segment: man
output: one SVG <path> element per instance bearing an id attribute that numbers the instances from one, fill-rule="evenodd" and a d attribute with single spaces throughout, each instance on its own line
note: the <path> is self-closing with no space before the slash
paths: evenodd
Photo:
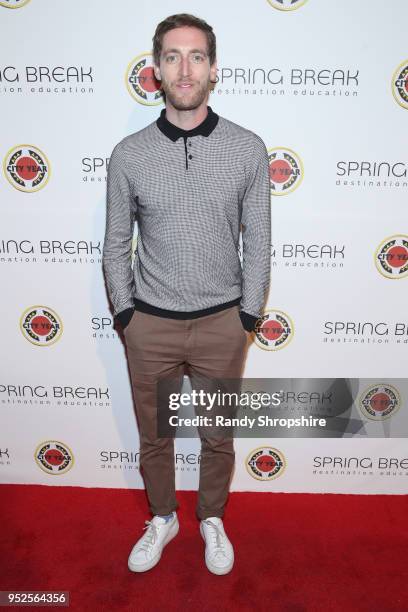
<path id="1" fill-rule="evenodd" d="M 217 115 L 207 104 L 211 83 L 216 81 L 216 41 L 212 28 L 204 21 L 187 13 L 169 17 L 158 25 L 153 40 L 154 75 L 161 82 L 166 104 L 158 119 L 143 129 L 126 137 L 114 147 L 108 169 L 106 233 L 103 254 L 103 265 L 115 318 L 123 327 L 139 429 L 141 466 L 153 519 L 146 522 L 146 532 L 133 547 L 128 560 L 129 569 L 136 572 L 146 571 L 158 563 L 164 546 L 179 532 L 175 492 L 174 439 L 158 437 L 156 396 L 158 380 L 171 376 L 180 390 L 186 370 L 193 388 L 199 388 L 203 378 L 237 378 L 241 376 L 248 338 L 262 312 L 269 284 L 270 264 L 270 211 L 268 157 L 264 143 L 256 134 Z M 222 522 L 235 457 L 232 437 L 213 438 L 202 428 L 200 475 L 197 511 L 204 543 L 207 569 L 216 574 L 226 574 L 233 568 L 234 552 Z M 138 225 L 137 247 L 133 271 L 131 267 L 131 247 L 135 221 Z M 239 262 L 238 243 L 242 223 L 243 263 Z"/>

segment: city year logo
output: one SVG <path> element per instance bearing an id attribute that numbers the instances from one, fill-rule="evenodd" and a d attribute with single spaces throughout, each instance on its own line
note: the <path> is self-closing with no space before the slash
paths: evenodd
<path id="1" fill-rule="evenodd" d="M 268 149 L 269 163 L 270 186 L 272 195 L 285 195 L 294 191 L 300 184 L 302 180 L 304 171 L 302 162 L 300 158 L 295 152 L 290 149 L 280 147 L 276 148 Z"/>
<path id="2" fill-rule="evenodd" d="M 408 110 L 408 60 L 406 60 L 400 64 L 394 73 L 392 79 L 392 92 L 395 99 L 399 105 Z"/>
<path id="3" fill-rule="evenodd" d="M 62 334 L 63 328 L 60 317 L 50 307 L 35 305 L 27 309 L 23 314 L 20 320 L 20 328 L 24 337 L 32 343 L 38 346 L 49 346 L 59 340 Z"/>
<path id="4" fill-rule="evenodd" d="M 33 145 L 19 145 L 9 150 L 5 157 L 3 165 L 4 173 L 7 179 L 13 187 L 21 191 L 29 193 L 37 191 L 41 189 L 47 184 L 50 174 L 50 165 L 48 159 L 42 151 Z"/>
<path id="5" fill-rule="evenodd" d="M 30 0 L 0 0 L 0 6 L 6 7 L 11 9 L 15 9 L 20 8 L 26 5 Z"/>
<path id="6" fill-rule="evenodd" d="M 282 475 L 286 467 L 286 462 L 283 453 L 275 448 L 269 447 L 260 447 L 250 452 L 245 461 L 247 470 L 252 477 L 258 480 L 269 481 L 274 479 Z"/>
<path id="7" fill-rule="evenodd" d="M 37 465 L 44 471 L 49 474 L 58 475 L 65 473 L 72 468 L 74 462 L 73 453 L 66 444 L 58 441 L 50 440 L 40 444 L 35 451 L 34 455 Z"/>
<path id="8" fill-rule="evenodd" d="M 294 326 L 292 321 L 286 313 L 276 310 L 267 310 L 262 317 L 257 320 L 255 327 L 255 341 L 258 346 L 263 349 L 273 351 L 281 349 L 287 346 L 293 337 L 294 331 Z"/>
<path id="9" fill-rule="evenodd" d="M 408 235 L 395 235 L 386 239 L 380 244 L 375 253 L 375 263 L 378 270 L 381 274 L 387 278 L 394 279 L 399 279 L 407 277 L 408 273 Z"/>
<path id="10" fill-rule="evenodd" d="M 163 95 L 160 83 L 155 77 L 153 69 L 153 59 L 151 53 L 145 53 L 133 59 L 128 65 L 125 78 L 127 88 L 131 96 L 138 102 L 145 105 L 157 105 L 163 103 Z"/>
<path id="11" fill-rule="evenodd" d="M 399 393 L 396 388 L 388 384 L 379 383 L 371 386 L 363 392 L 364 393 L 360 396 L 359 405 L 360 410 L 365 417 L 374 420 L 381 421 L 391 417 L 398 411 L 401 405 L 401 399 Z"/>
<path id="12" fill-rule="evenodd" d="M 308 0 L 267 0 L 270 5 L 274 8 L 283 11 L 289 11 L 297 9 L 304 5 Z"/>

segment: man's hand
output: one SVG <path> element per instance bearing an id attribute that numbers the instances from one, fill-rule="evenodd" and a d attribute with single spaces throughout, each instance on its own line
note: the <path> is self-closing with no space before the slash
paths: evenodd
<path id="1" fill-rule="evenodd" d="M 120 312 L 116 315 L 115 320 L 119 321 L 123 330 L 126 328 L 130 321 L 134 313 L 135 309 L 136 308 L 132 307 L 124 310 Z"/>
<path id="2" fill-rule="evenodd" d="M 247 340 L 251 335 L 254 330 L 255 330 L 255 326 L 257 319 L 258 318 L 254 316 L 247 313 L 246 312 L 241 310 L 239 313 L 242 325 L 247 335 Z"/>

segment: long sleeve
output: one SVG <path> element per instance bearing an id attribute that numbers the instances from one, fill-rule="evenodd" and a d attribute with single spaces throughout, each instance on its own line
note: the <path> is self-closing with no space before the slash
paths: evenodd
<path id="1" fill-rule="evenodd" d="M 251 165 L 248 181 L 248 185 L 243 198 L 241 223 L 243 227 L 242 232 L 243 257 L 242 266 L 242 291 L 241 310 L 257 318 L 261 316 L 268 290 L 270 281 L 271 218 L 269 166 L 268 154 L 264 143 L 260 137 L 255 134 L 254 146 L 252 154 Z"/>
<path id="2" fill-rule="evenodd" d="M 114 147 L 109 163 L 107 175 L 107 204 L 106 227 L 103 250 L 102 264 L 105 273 L 108 293 L 114 309 L 114 316 L 123 311 L 134 306 L 133 298 L 135 294 L 133 273 L 131 265 L 131 254 L 133 233 L 137 208 L 135 199 L 132 194 L 132 185 L 126 165 L 125 151 L 121 142 Z"/>

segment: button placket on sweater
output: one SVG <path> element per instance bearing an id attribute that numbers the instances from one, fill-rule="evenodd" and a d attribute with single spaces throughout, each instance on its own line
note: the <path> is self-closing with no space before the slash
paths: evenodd
<path id="1" fill-rule="evenodd" d="M 192 145 L 191 140 L 188 141 L 188 144 L 187 141 L 187 136 L 183 136 L 185 152 L 186 168 L 187 171 L 188 169 L 188 160 L 192 160 L 193 159 L 193 155 L 190 153 L 188 154 L 187 144 L 190 148 Z"/>

